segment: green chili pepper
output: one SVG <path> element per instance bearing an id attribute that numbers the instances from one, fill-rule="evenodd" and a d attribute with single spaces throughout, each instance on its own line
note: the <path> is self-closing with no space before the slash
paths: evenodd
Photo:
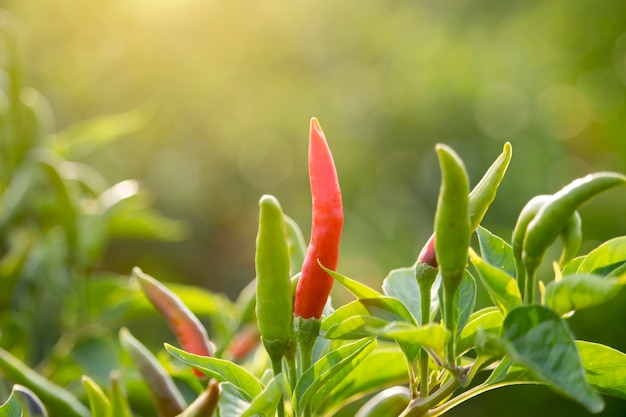
<path id="1" fill-rule="evenodd" d="M 129 353 L 134 364 L 142 375 L 151 395 L 159 417 L 171 417 L 180 413 L 186 408 L 186 404 L 181 394 L 174 383 L 172 379 L 163 368 L 153 354 L 125 328 L 121 328 L 119 333 L 120 341 L 125 350 Z"/>
<path id="2" fill-rule="evenodd" d="M 212 379 L 209 383 L 207 389 L 200 394 L 188 408 L 176 417 L 211 417 L 217 408 L 220 395 L 219 386 L 216 380 Z"/>
<path id="3" fill-rule="evenodd" d="M 471 223 L 471 231 L 474 232 L 481 222 L 489 207 L 495 198 L 499 186 L 505 174 L 511 159 L 512 152 L 512 148 L 509 142 L 504 144 L 503 151 L 493 163 L 469 194 L 469 211 Z M 435 250 L 435 235 L 433 234 L 426 243 L 418 256 L 417 263 L 424 263 L 434 268 L 438 267 Z"/>
<path id="4" fill-rule="evenodd" d="M 506 142 L 503 147 L 503 151 L 489 168 L 482 178 L 471 191 L 469 195 L 469 213 L 471 221 L 471 230 L 474 231 L 480 224 L 489 207 L 495 199 L 498 188 L 505 174 L 512 156 L 512 148 L 510 143 Z"/>
<path id="5" fill-rule="evenodd" d="M 551 195 L 538 195 L 529 200 L 522 209 L 519 215 L 512 234 L 512 248 L 516 270 L 516 277 L 522 297 L 524 297 L 525 291 L 526 272 L 522 260 L 522 255 L 524 238 L 528 225 L 538 212 L 542 205 L 549 201 L 554 197 Z"/>
<path id="6" fill-rule="evenodd" d="M 527 279 L 526 288 L 530 290 L 527 299 L 533 302 L 534 288 L 534 280 L 536 271 L 543 258 L 546 251 L 554 242 L 565 227 L 570 218 L 582 203 L 599 193 L 609 188 L 619 185 L 626 184 L 626 176 L 617 173 L 607 172 L 599 172 L 575 180 L 556 193 L 551 200 L 542 205 L 537 213 L 528 225 L 523 243 L 522 261 L 526 270 Z"/>
<path id="7" fill-rule="evenodd" d="M 110 379 L 111 383 L 110 387 L 111 397 L 112 415 L 115 417 L 133 417 L 131 409 L 121 384 L 119 372 L 115 370 L 110 373 Z"/>
<path id="8" fill-rule="evenodd" d="M 17 399 L 20 403 L 23 409 L 23 417 L 48 417 L 47 411 L 44 405 L 34 392 L 27 388 L 19 384 L 15 384 L 12 391 L 16 396 Z"/>
<path id="9" fill-rule="evenodd" d="M 319 266 L 318 261 L 327 268 L 335 270 L 338 262 L 340 238 L 344 219 L 341 194 L 336 171 L 332 156 L 323 132 L 317 120 L 312 117 L 310 126 L 309 149 L 308 161 L 309 165 L 309 175 L 312 197 L 312 222 L 311 239 L 302 269 L 302 274 L 297 286 L 294 305 L 294 315 L 304 319 L 315 318 L 320 318 L 333 284 L 334 279 Z"/>
<path id="10" fill-rule="evenodd" d="M 446 145 L 439 144 L 435 147 L 439 157 L 442 179 L 435 219 L 435 246 L 439 265 L 442 273 L 443 285 L 454 292 L 460 283 L 467 263 L 471 226 L 468 208 L 469 204 L 468 198 L 469 188 L 467 174 L 463 163 L 456 153 Z"/>
<path id="11" fill-rule="evenodd" d="M 579 213 L 576 210 L 573 215 L 568 220 L 560 234 L 562 245 L 562 252 L 559 261 L 559 266 L 564 267 L 566 263 L 575 258 L 582 244 L 582 221 Z"/>
<path id="12" fill-rule="evenodd" d="M 51 382 L 28 367 L 5 350 L 0 348 L 0 369 L 5 377 L 18 384 L 24 385 L 34 392 L 49 409 L 51 413 L 69 417 L 90 417 L 90 411 L 68 391 L 61 387 Z"/>
<path id="13" fill-rule="evenodd" d="M 256 255 L 255 260 L 257 279 L 256 310 L 259 329 L 263 338 L 270 341 L 281 340 L 285 342 L 290 337 L 292 318 L 291 283 L 289 273 L 290 266 L 289 249 L 287 244 L 284 217 L 279 203 L 274 196 L 264 195 L 259 202 L 260 210 L 259 226 L 256 244 Z"/>
<path id="14" fill-rule="evenodd" d="M 442 277 L 443 293 L 443 310 L 447 328 L 452 334 L 447 351 L 447 358 L 450 365 L 455 363 L 455 337 L 454 296 L 463 277 L 467 262 L 471 231 L 471 223 L 469 213 L 469 203 L 468 199 L 469 189 L 468 177 L 462 161 L 454 151 L 446 145 L 439 144 L 435 147 L 439 157 L 442 179 L 435 218 L 435 248 Z"/>
<path id="15" fill-rule="evenodd" d="M 206 330 L 199 320 L 179 298 L 162 284 L 150 276 L 142 272 L 139 268 L 135 267 L 133 270 L 133 275 L 150 301 L 166 320 L 185 351 L 199 355 L 206 356 L 213 356 L 214 352 L 214 348 L 208 337 Z M 204 376 L 205 375 L 194 369 L 197 376 Z"/>
<path id="16" fill-rule="evenodd" d="M 396 386 L 387 389 L 377 394 L 364 404 L 355 415 L 355 417 L 386 417 L 396 415 L 400 415 L 407 407 L 411 399 L 411 394 L 409 388 L 402 386 Z"/>
<path id="17" fill-rule="evenodd" d="M 255 260 L 257 280 L 256 303 L 257 322 L 264 345 L 272 361 L 275 375 L 281 372 L 281 360 L 292 332 L 292 301 L 290 273 L 290 258 L 286 235 L 284 217 L 280 205 L 274 196 L 264 195 L 259 202 L 260 210 L 258 235 L 257 235 Z"/>

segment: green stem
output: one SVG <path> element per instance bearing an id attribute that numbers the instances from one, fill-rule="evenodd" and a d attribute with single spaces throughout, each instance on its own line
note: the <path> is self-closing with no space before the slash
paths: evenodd
<path id="1" fill-rule="evenodd" d="M 290 339 L 289 341 L 284 355 L 287 365 L 290 386 L 292 391 L 294 390 L 298 377 L 296 365 L 296 361 L 297 345 L 295 339 Z"/>
<path id="2" fill-rule="evenodd" d="M 321 324 L 321 320 L 313 317 L 308 319 L 304 319 L 301 317 L 296 317 L 294 321 L 295 332 L 300 355 L 300 376 L 302 374 L 312 367 L 313 355 L 313 349 L 318 336 Z M 312 417 L 310 406 L 307 405 L 303 411 L 303 417 Z"/>
<path id="3" fill-rule="evenodd" d="M 420 395 L 426 398 L 429 394 L 429 357 L 427 352 L 423 349 L 421 349 L 419 355 L 420 377 Z M 420 287 L 421 325 L 423 326 L 430 323 L 430 287 L 427 292 L 423 285 L 421 289 Z"/>
<path id="4" fill-rule="evenodd" d="M 451 367 L 456 365 L 456 354 L 455 350 L 456 346 L 456 320 L 454 312 L 454 296 L 457 289 L 450 289 L 444 287 L 443 296 L 444 319 L 446 328 L 450 333 L 450 339 L 448 343 L 447 354 L 447 361 Z"/>
<path id="5" fill-rule="evenodd" d="M 438 404 L 453 393 L 460 385 L 456 378 L 452 378 L 443 386 L 433 394 L 426 398 L 413 400 L 405 410 L 399 417 L 418 417 L 426 415 L 430 409 Z"/>
<path id="6" fill-rule="evenodd" d="M 276 358 L 269 358 L 271 359 L 274 376 L 280 375 L 282 372 L 282 358 L 276 360 Z M 285 413 L 283 397 L 281 395 L 277 409 L 277 411 L 278 417 L 284 417 Z"/>
<path id="7" fill-rule="evenodd" d="M 430 323 L 431 319 L 431 289 L 437 276 L 438 269 L 431 266 L 418 260 L 416 267 L 416 277 L 420 292 L 420 325 L 424 326 Z M 419 353 L 420 383 L 420 393 L 423 398 L 429 396 L 429 357 L 427 351 L 422 348 Z"/>
<path id="8" fill-rule="evenodd" d="M 533 384 L 540 384 L 536 381 L 506 381 L 489 385 L 481 384 L 458 395 L 441 406 L 423 415 L 430 417 L 436 417 L 444 415 L 447 412 L 458 405 L 476 396 L 497 388 L 516 385 Z M 414 417 L 421 414 L 407 414 L 406 417 L 410 416 Z"/>

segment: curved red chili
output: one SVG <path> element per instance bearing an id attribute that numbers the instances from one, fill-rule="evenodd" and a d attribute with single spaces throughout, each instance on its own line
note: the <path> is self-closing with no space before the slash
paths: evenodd
<path id="1" fill-rule="evenodd" d="M 316 118 L 312 118 L 310 126 L 309 149 L 308 161 L 309 165 L 309 175 L 312 198 L 312 223 L 311 240 L 307 250 L 302 269 L 302 273 L 296 289 L 294 308 L 294 316 L 306 319 L 313 317 L 319 319 L 333 284 L 333 278 L 319 266 L 318 261 L 327 268 L 335 270 L 338 262 L 340 238 L 344 219 L 341 194 L 336 171 L 332 156 L 323 132 Z"/>

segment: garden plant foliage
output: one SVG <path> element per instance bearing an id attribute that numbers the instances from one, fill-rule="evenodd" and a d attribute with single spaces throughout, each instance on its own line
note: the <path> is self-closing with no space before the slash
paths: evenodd
<path id="1" fill-rule="evenodd" d="M 290 287 L 295 294 L 307 248 L 298 225 L 283 213 L 277 199 L 265 196 L 260 200 L 272 211 L 260 220 L 256 262 L 273 273 L 262 279 L 286 279 L 277 288 L 286 289 L 275 319 L 290 326 L 272 329 L 272 310 L 263 310 L 263 326 L 256 325 L 259 304 L 271 306 L 273 294 L 251 282 L 234 302 L 221 295 L 190 286 L 163 285 L 136 267 L 130 278 L 94 272 L 111 236 L 177 239 L 184 233 L 180 225 L 149 209 L 149 201 L 136 182 L 128 179 L 110 187 L 100 173 L 71 159 L 74 152 L 96 149 L 142 125 L 142 113 L 133 112 L 99 118 L 52 134 L 50 108 L 39 93 L 22 85 L 18 60 L 8 61 L 0 111 L 0 228 L 2 243 L 0 277 L 2 284 L 0 370 L 7 400 L 0 408 L 0 417 L 43 416 L 111 417 L 140 415 L 179 416 L 341 416 L 351 412 L 359 416 L 440 416 L 469 399 L 496 388 L 524 384 L 544 385 L 596 414 L 604 408 L 603 394 L 626 400 L 626 354 L 595 342 L 576 340 L 567 319 L 580 310 L 605 304 L 626 286 L 626 237 L 616 237 L 579 256 L 581 238 L 579 206 L 601 192 L 626 185 L 626 175 L 602 172 L 580 178 L 551 195 L 531 200 L 521 213 L 509 239 L 494 234 L 480 224 L 497 191 L 513 154 L 510 143 L 472 189 L 462 160 L 451 147 L 437 145 L 442 180 L 434 223 L 434 238 L 428 240 L 414 265 L 393 269 L 376 289 L 317 262 L 320 269 L 355 297 L 341 307 L 322 297 L 323 316 L 292 320 Z M 159 312 L 178 339 L 155 353 L 145 346 L 132 328 L 133 320 Z M 483 286 L 494 305 L 476 309 L 477 286 Z M 17 48 L 7 19 L 2 31 L 9 49 Z M 553 259 L 551 248 L 559 238 L 563 252 Z M 196 315 L 210 320 L 208 332 Z M 280 344 L 265 335 L 278 334 Z M 539 265 L 552 265 L 549 275 Z M 469 244 L 475 232 L 478 245 Z"/>

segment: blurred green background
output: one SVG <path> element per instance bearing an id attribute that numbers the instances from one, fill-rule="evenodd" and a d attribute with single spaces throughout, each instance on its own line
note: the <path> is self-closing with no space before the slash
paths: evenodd
<path id="1" fill-rule="evenodd" d="M 159 210 L 188 223 L 189 237 L 177 243 L 116 239 L 100 268 L 126 274 L 136 265 L 161 280 L 194 283 L 234 297 L 254 275 L 253 261 L 258 199 L 264 193 L 274 194 L 307 234 L 311 222 L 306 160 L 309 117 L 318 116 L 333 151 L 343 191 L 346 216 L 339 269 L 344 274 L 378 285 L 390 269 L 411 264 L 430 233 L 440 178 L 433 144 L 444 141 L 462 155 L 474 184 L 508 140 L 513 143 L 513 160 L 496 201 L 482 224 L 507 239 L 519 210 L 532 195 L 553 192 L 574 178 L 599 169 L 626 172 L 626 113 L 624 107 L 626 75 L 626 4 L 623 0 L 589 1 L 501 1 L 371 0 L 323 1 L 112 0 L 105 2 L 66 0 L 6 0 L 0 3 L 19 20 L 24 47 L 21 52 L 29 84 L 38 89 L 52 104 L 57 129 L 94 116 L 138 109 L 149 117 L 145 127 L 98 152 L 77 158 L 103 171 L 111 182 L 137 177 L 153 192 Z M 453 415 L 518 415 L 587 416 L 586 411 L 541 389 L 524 387 L 491 393 L 460 408 Z M 626 352 L 626 293 L 607 306 L 579 313 L 569 322 L 578 338 L 603 342 Z M 610 237 L 626 234 L 626 194 L 622 191 L 611 191 L 582 209 L 586 251 Z M 606 416 L 626 416 L 624 403 L 609 401 Z"/>

